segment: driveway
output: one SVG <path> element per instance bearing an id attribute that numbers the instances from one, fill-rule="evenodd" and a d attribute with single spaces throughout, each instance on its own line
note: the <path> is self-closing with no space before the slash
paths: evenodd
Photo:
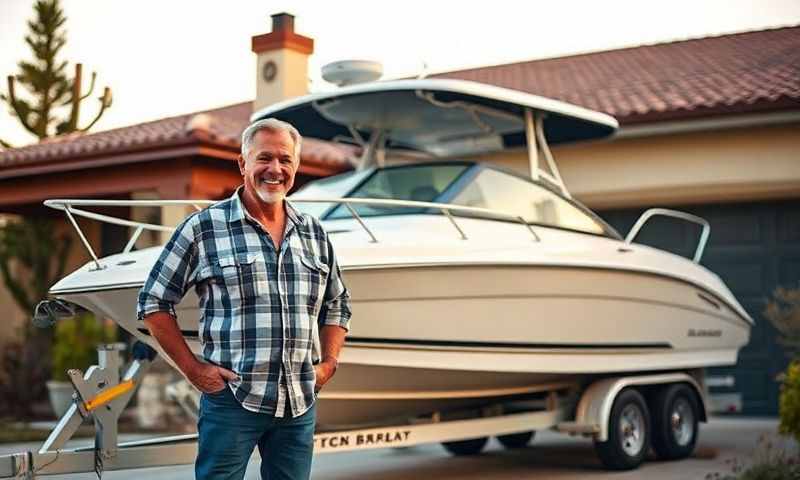
<path id="1" fill-rule="evenodd" d="M 637 470 L 623 473 L 604 471 L 595 456 L 591 440 L 570 437 L 548 431 L 540 432 L 530 446 L 521 450 L 507 451 L 493 440 L 483 454 L 472 457 L 450 457 L 438 444 L 418 447 L 320 455 L 315 459 L 313 478 L 317 480 L 355 480 L 378 479 L 382 480 L 431 479 L 585 479 L 642 479 L 653 480 L 694 479 L 703 480 L 707 474 L 715 472 L 727 473 L 731 471 L 729 463 L 734 458 L 746 460 L 752 457 L 756 445 L 762 435 L 774 434 L 778 423 L 773 419 L 718 418 L 703 426 L 695 456 L 686 460 L 671 462 L 649 461 Z M 106 472 L 104 478 L 114 480 L 146 478 L 150 480 L 193 478 L 193 470 L 190 466 Z M 93 474 L 46 476 L 51 479 L 70 480 L 94 478 Z M 1 445 L 0 454 L 8 453 L 31 447 L 27 445 Z M 258 465 L 254 463 L 248 469 L 247 480 L 259 479 Z"/>

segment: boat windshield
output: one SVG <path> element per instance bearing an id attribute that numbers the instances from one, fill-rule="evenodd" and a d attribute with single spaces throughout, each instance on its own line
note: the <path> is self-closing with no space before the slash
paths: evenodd
<path id="1" fill-rule="evenodd" d="M 426 202 L 433 202 L 470 166 L 463 164 L 452 165 L 416 165 L 379 169 L 347 197 L 360 198 L 407 200 Z M 410 214 L 427 212 L 427 208 L 389 207 L 373 205 L 353 205 L 354 209 L 360 216 L 364 217 L 397 214 Z M 352 215 L 345 206 L 339 206 L 328 215 L 328 219 L 348 218 Z"/>
<path id="2" fill-rule="evenodd" d="M 472 165 L 460 164 L 440 165 L 413 165 L 393 167 L 381 169 L 370 169 L 337 176 L 311 183 L 292 196 L 292 198 L 339 197 L 407 200 L 433 202 Z M 363 217 L 397 214 L 422 213 L 428 210 L 424 208 L 394 207 L 387 207 L 368 205 L 353 205 L 354 210 Z M 312 204 L 294 203 L 297 208 L 308 213 L 319 216 L 332 207 L 330 204 Z M 347 207 L 339 205 L 325 215 L 326 219 L 350 218 L 351 214 Z"/>
<path id="3" fill-rule="evenodd" d="M 526 178 L 488 166 L 479 167 L 474 163 L 457 163 L 404 165 L 355 171 L 313 182 L 294 194 L 291 198 L 334 198 L 339 197 L 408 200 L 428 202 L 436 202 L 490 209 L 519 216 L 529 223 L 595 234 L 606 235 L 608 231 L 604 223 L 585 209 L 543 186 Z M 351 205 L 361 217 L 380 216 L 402 214 L 440 214 L 436 209 L 369 205 Z M 351 218 L 351 212 L 343 205 L 307 203 L 294 203 L 297 208 L 320 218 L 331 219 Z M 508 217 L 479 214 L 480 217 L 509 221 Z M 460 216 L 476 216 L 461 212 L 451 212 Z M 468 169 L 473 172 L 464 176 Z"/>
<path id="4" fill-rule="evenodd" d="M 569 201 L 550 190 L 536 183 L 509 173 L 485 167 L 461 189 L 449 203 L 473 207 L 485 208 L 509 213 L 522 217 L 528 224 L 536 224 L 601 235 L 607 234 L 604 224 L 598 219 Z M 454 215 L 471 216 L 470 214 L 454 212 Z"/>
<path id="5" fill-rule="evenodd" d="M 307 184 L 290 196 L 290 199 L 315 198 L 339 198 L 344 197 L 366 177 L 374 171 L 373 169 L 352 171 L 322 179 L 316 180 Z M 307 213 L 315 217 L 319 218 L 333 206 L 329 203 L 292 203 L 293 207 L 302 212 Z"/>

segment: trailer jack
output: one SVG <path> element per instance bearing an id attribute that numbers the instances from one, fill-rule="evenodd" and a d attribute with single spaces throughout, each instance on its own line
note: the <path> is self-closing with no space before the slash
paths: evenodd
<path id="1" fill-rule="evenodd" d="M 122 412 L 132 397 L 155 356 L 155 352 L 143 345 L 134 347 L 134 358 L 120 379 L 121 360 L 120 353 L 124 346 L 116 344 L 98 346 L 98 365 L 92 366 L 84 373 L 76 369 L 68 370 L 68 377 L 74 388 L 73 403 L 59 421 L 56 426 L 37 452 L 25 452 L 0 458 L 0 478 L 8 477 L 30 479 L 41 473 L 62 473 L 92 471 L 85 468 L 87 461 L 91 461 L 94 472 L 101 478 L 106 463 L 114 460 L 118 453 L 118 421 Z M 95 430 L 94 446 L 75 449 L 65 449 L 65 445 L 73 436 L 84 421 L 92 419 Z M 51 469 L 56 463 L 59 468 Z"/>

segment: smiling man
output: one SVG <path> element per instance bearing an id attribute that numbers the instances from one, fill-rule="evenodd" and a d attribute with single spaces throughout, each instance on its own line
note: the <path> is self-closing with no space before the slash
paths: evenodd
<path id="1" fill-rule="evenodd" d="M 265 119 L 250 125 L 243 134 L 239 167 L 245 183 L 231 197 L 187 218 L 176 230 L 157 261 L 139 296 L 138 316 L 190 382 L 202 392 L 198 427 L 199 447 L 195 470 L 197 479 L 242 479 L 255 446 L 262 456 L 261 475 L 263 479 L 307 479 L 310 475 L 314 431 L 316 394 L 334 374 L 350 318 L 349 295 L 343 283 L 331 243 L 316 218 L 297 212 L 285 198 L 292 186 L 299 164 L 301 138 L 295 127 L 275 119 Z M 198 360 L 189 349 L 177 325 L 174 307 L 194 285 L 199 298 L 201 315 L 199 329 L 203 360 Z"/>

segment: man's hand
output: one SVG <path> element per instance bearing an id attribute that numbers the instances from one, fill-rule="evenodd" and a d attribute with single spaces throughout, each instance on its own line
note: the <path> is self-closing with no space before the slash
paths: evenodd
<path id="1" fill-rule="evenodd" d="M 225 386 L 226 380 L 234 380 L 238 378 L 233 372 L 214 365 L 198 361 L 188 346 L 178 326 L 176 319 L 167 312 L 154 312 L 144 318 L 144 323 L 169 357 L 173 360 L 180 370 L 192 384 L 204 393 L 213 393 L 221 391 Z"/>
<path id="2" fill-rule="evenodd" d="M 226 386 L 227 381 L 237 380 L 238 376 L 233 372 L 224 368 L 211 364 L 203 362 L 197 362 L 196 366 L 187 372 L 187 376 L 191 383 L 203 393 L 216 393 L 222 391 Z"/>
<path id="3" fill-rule="evenodd" d="M 315 391 L 319 392 L 326 383 L 332 378 L 336 371 L 338 364 L 337 359 L 329 357 L 318 364 L 314 366 L 316 376 Z"/>

